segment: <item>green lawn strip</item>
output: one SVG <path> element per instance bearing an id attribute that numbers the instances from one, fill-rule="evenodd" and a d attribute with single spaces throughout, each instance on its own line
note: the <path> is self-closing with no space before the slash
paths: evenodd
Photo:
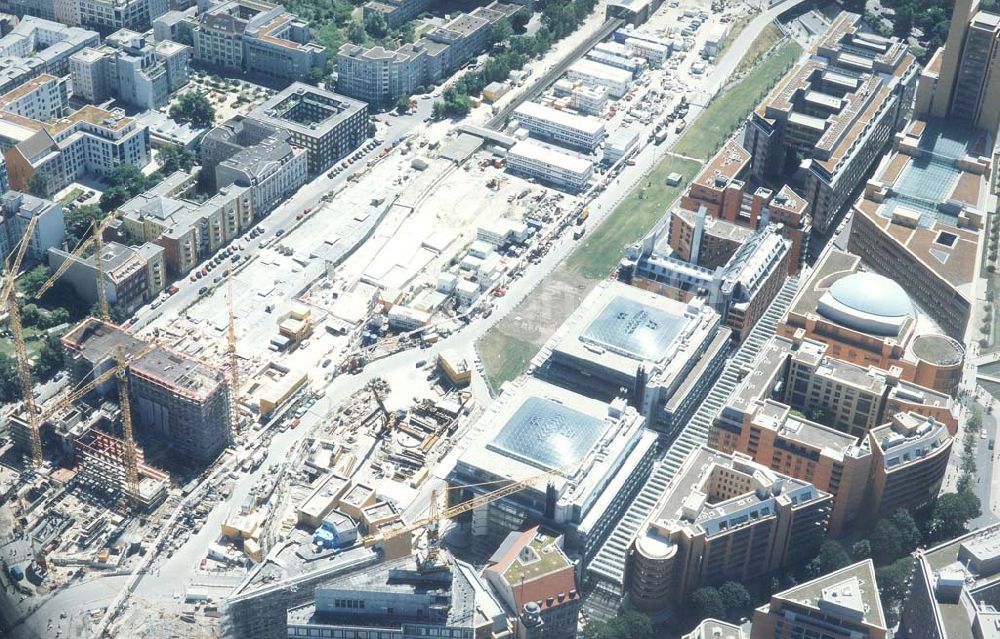
<path id="1" fill-rule="evenodd" d="M 503 383 L 514 379 L 523 372 L 539 349 L 539 347 L 521 339 L 507 335 L 495 328 L 482 337 L 478 344 L 480 355 L 484 363 L 484 370 L 489 384 L 497 393 Z"/>
<path id="2" fill-rule="evenodd" d="M 683 191 L 687 184 L 701 168 L 699 163 L 667 155 L 615 209 L 569 256 L 563 268 L 568 268 L 588 279 L 602 279 L 608 276 L 620 260 L 625 247 L 641 239 L 664 215 L 668 207 Z M 677 186 L 669 186 L 666 182 L 667 176 L 675 172 L 683 175 L 683 179 Z"/>
<path id="3" fill-rule="evenodd" d="M 803 49 L 796 43 L 789 40 L 782 44 L 769 56 L 757 66 L 741 81 L 720 95 L 699 115 L 694 124 L 672 148 L 677 154 L 705 159 L 710 158 L 774 86 L 801 55 Z"/>
<path id="4" fill-rule="evenodd" d="M 769 23 L 761 32 L 750 45 L 736 69 L 736 74 L 738 75 L 754 66 L 762 56 L 772 49 L 775 45 L 784 36 L 781 30 L 775 23 Z"/>
<path id="5" fill-rule="evenodd" d="M 44 337 L 44 331 L 38 329 L 33 327 L 25 327 L 23 331 L 25 338 L 26 348 L 30 357 L 34 357 L 42 347 L 42 340 L 37 338 Z M 11 357 L 15 357 L 14 341 L 10 338 L 2 338 L 0 341 L 0 353 Z"/>
<path id="6" fill-rule="evenodd" d="M 59 200 L 61 204 L 68 204 L 75 201 L 79 196 L 83 194 L 83 189 L 79 188 L 74 188 L 66 194 Z"/>

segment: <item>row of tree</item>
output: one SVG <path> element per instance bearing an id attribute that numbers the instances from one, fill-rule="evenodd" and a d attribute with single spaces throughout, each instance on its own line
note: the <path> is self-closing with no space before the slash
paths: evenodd
<path id="1" fill-rule="evenodd" d="M 863 14 L 868 24 L 886 36 L 910 37 L 915 27 L 923 34 L 919 41 L 924 45 L 914 51 L 923 61 L 946 41 L 949 28 L 951 15 L 954 5 L 954 0 L 882 0 L 881 6 L 892 10 L 891 14 L 884 13 L 882 17 L 866 10 L 866 0 L 843 0 L 842 4 L 846 10 Z M 979 8 L 996 13 L 998 9 L 998 0 L 983 0 Z M 885 26 L 886 20 L 890 26 Z"/>
<path id="2" fill-rule="evenodd" d="M 454 87 L 446 90 L 439 101 L 433 105 L 432 117 L 436 119 L 464 117 L 471 109 L 472 103 L 470 96 L 479 95 L 489 83 L 507 80 L 511 71 L 520 70 L 530 60 L 546 53 L 554 43 L 575 31 L 596 5 L 596 0 L 544 0 L 536 5 L 536 9 L 541 15 L 542 24 L 533 35 L 513 35 L 523 31 L 531 15 L 525 10 L 518 11 L 511 19 L 498 22 L 491 29 L 488 41 L 496 52 L 478 69 L 466 74 L 454 83 Z"/>

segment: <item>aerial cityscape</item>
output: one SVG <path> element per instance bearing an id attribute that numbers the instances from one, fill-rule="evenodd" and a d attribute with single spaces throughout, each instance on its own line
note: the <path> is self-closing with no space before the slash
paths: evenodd
<path id="1" fill-rule="evenodd" d="M 991 639 L 1000 637 L 1000 481 L 995 405 L 1000 395 L 1000 318 L 995 308 L 1000 227 L 1000 4 L 995 0 L 287 0 L 0 0 L 0 637 L 14 639 L 138 638 L 283 639 Z"/>

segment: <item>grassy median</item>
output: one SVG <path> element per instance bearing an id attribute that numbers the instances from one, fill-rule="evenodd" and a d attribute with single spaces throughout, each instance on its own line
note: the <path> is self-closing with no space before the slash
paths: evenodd
<path id="1" fill-rule="evenodd" d="M 740 81 L 725 91 L 702 112 L 691 127 L 674 146 L 673 151 L 681 155 L 705 159 L 710 158 L 735 131 L 756 106 L 801 56 L 803 48 L 793 41 L 787 39 Z"/>

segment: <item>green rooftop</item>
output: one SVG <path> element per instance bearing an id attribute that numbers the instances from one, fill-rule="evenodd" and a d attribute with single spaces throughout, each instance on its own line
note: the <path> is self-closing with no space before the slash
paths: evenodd
<path id="1" fill-rule="evenodd" d="M 520 557 L 515 558 L 504 575 L 509 583 L 514 584 L 534 579 L 569 565 L 568 560 L 556 544 L 554 538 L 546 537 L 540 539 L 536 537 L 526 546 L 534 550 L 539 559 L 523 564 Z"/>

